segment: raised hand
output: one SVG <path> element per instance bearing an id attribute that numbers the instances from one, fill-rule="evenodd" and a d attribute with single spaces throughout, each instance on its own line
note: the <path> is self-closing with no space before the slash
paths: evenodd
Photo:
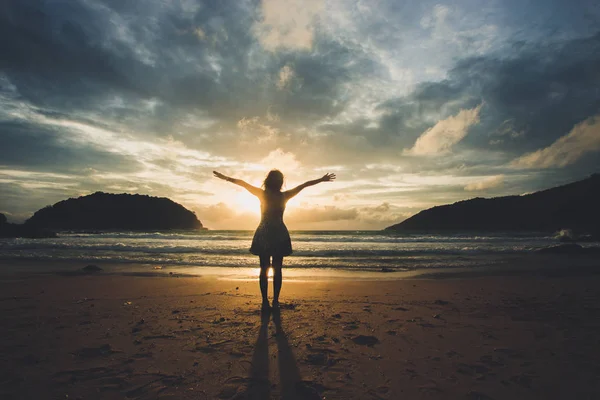
<path id="1" fill-rule="evenodd" d="M 213 171 L 213 175 L 218 178 L 225 180 L 229 180 L 230 179 L 226 176 L 216 171 Z"/>
<path id="2" fill-rule="evenodd" d="M 332 181 L 336 179 L 336 175 L 333 173 L 326 173 L 320 180 L 323 182 L 328 182 Z"/>

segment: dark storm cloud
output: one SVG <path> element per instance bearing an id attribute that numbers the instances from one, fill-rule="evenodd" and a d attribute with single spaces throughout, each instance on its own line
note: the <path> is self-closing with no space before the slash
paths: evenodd
<path id="1" fill-rule="evenodd" d="M 0 122 L 0 147 L 2 155 L 0 159 L 0 166 L 7 168 L 16 168 L 28 170 L 35 170 L 39 169 L 49 172 L 68 172 L 77 174 L 87 167 L 101 171 L 109 170 L 113 172 L 132 172 L 140 169 L 140 165 L 136 160 L 117 154 L 95 148 L 91 145 L 66 139 L 65 135 L 54 129 L 27 122 Z"/>
<path id="2" fill-rule="evenodd" d="M 16 88 L 20 98 L 39 106 L 69 112 L 74 120 L 79 112 L 101 116 L 107 124 L 116 123 L 143 130 L 143 134 L 170 135 L 176 124 L 190 114 L 200 114 L 219 123 L 219 135 L 230 136 L 240 118 L 264 115 L 269 109 L 280 117 L 279 124 L 287 129 L 339 113 L 346 102 L 341 86 L 364 73 L 370 73 L 380 67 L 364 54 L 322 37 L 315 38 L 314 52 L 285 52 L 274 53 L 264 50 L 253 34 L 252 28 L 259 15 L 253 4 L 217 2 L 146 3 L 111 1 L 97 2 L 75 1 L 59 3 L 39 0 L 4 4 L 0 10 L 0 70 Z M 293 87 L 281 91 L 277 86 L 279 70 L 287 65 L 293 70 Z M 179 134 L 185 136 L 203 128 L 179 129 Z M 195 139 L 184 139 L 185 143 L 193 144 Z"/>
<path id="3" fill-rule="evenodd" d="M 453 162 L 451 153 L 443 159 L 429 160 L 421 166 L 418 160 L 412 160 L 412 167 L 433 169 L 454 166 L 484 163 L 504 163 L 517 156 L 549 145 L 572 129 L 574 125 L 600 112 L 600 32 L 592 37 L 541 44 L 524 44 L 508 53 L 486 55 L 459 60 L 448 73 L 448 79 L 436 82 L 424 82 L 417 85 L 413 91 L 404 97 L 388 100 L 378 105 L 376 109 L 384 114 L 377 120 L 358 119 L 349 124 L 325 124 L 319 128 L 330 134 L 327 139 L 350 152 L 358 152 L 362 149 L 368 161 L 368 150 L 377 150 L 380 161 L 398 157 L 401 151 L 414 145 L 416 139 L 440 120 L 457 114 L 461 109 L 471 109 L 481 104 L 480 121 L 471 127 L 468 134 L 456 147 L 460 150 L 483 150 L 497 155 L 486 159 L 458 157 Z M 340 143 L 347 136 L 347 142 Z"/>
<path id="4" fill-rule="evenodd" d="M 292 70 L 294 75 L 289 90 L 274 91 L 271 109 L 290 123 L 305 124 L 318 121 L 324 117 L 333 117 L 343 110 L 349 100 L 345 85 L 349 85 L 365 76 L 380 76 L 386 74 L 381 64 L 374 60 L 370 56 L 360 49 L 345 46 L 338 42 L 317 37 L 312 53 L 289 52 L 281 55 L 275 60 L 270 68 L 270 74 L 275 76 L 282 67 L 289 66 Z"/>
<path id="5" fill-rule="evenodd" d="M 420 129 L 405 126 L 407 120 L 426 120 L 426 115 L 446 108 L 446 114 L 442 118 L 456 114 L 460 109 L 471 108 L 482 102 L 481 120 L 461 144 L 471 147 L 493 148 L 514 154 L 520 154 L 546 146 L 567 133 L 577 123 L 597 113 L 600 109 L 600 33 L 592 37 L 548 44 L 541 46 L 528 45 L 509 55 L 495 55 L 475 57 L 461 60 L 449 72 L 448 79 L 440 82 L 421 84 L 407 97 L 385 103 L 381 107 L 390 111 L 382 120 L 382 126 L 387 129 L 396 128 L 398 134 L 414 141 Z"/>
<path id="6" fill-rule="evenodd" d="M 190 12 L 160 3 L 148 3 L 143 7 L 133 2 L 108 2 L 110 7 L 82 1 L 60 2 L 29 1 L 5 3 L 0 10 L 0 50 L 3 54 L 0 64 L 0 70 L 5 73 L 23 98 L 35 104 L 67 109 L 71 112 L 82 110 L 94 111 L 107 105 L 102 102 L 119 95 L 126 102 L 148 99 L 159 99 L 174 107 L 204 107 L 218 114 L 228 105 L 233 107 L 234 93 L 241 85 L 237 76 L 244 76 L 246 52 L 252 40 L 248 32 L 249 16 L 232 7 L 225 8 L 217 2 Z M 207 39 L 201 40 L 195 32 L 201 25 Z M 164 111 L 173 111 L 169 106 Z"/>
<path id="7" fill-rule="evenodd" d="M 97 97 L 115 91 L 126 95 L 143 96 L 145 91 L 134 79 L 144 67 L 140 62 L 132 58 L 128 51 L 121 44 L 113 42 L 105 33 L 108 22 L 106 16 L 94 11 L 80 2 L 22 1 L 24 2 L 7 2 L 0 6 L 0 52 L 4 55 L 0 59 L 0 70 L 6 74 L 24 98 L 35 104 L 47 106 L 77 108 L 84 107 L 89 102 L 94 102 Z"/>
<path id="8" fill-rule="evenodd" d="M 600 111 L 600 33 L 591 37 L 524 49 L 518 56 L 505 59 L 483 57 L 461 61 L 451 73 L 453 77 L 474 92 L 478 91 L 486 104 L 482 111 L 482 124 L 474 130 L 475 134 L 470 137 L 474 145 L 485 146 L 489 144 L 490 140 L 499 139 L 498 146 L 504 150 L 514 153 L 527 152 L 550 144 L 570 131 L 576 123 L 580 122 Z M 498 129 L 504 121 L 511 121 L 511 134 L 497 135 Z"/>

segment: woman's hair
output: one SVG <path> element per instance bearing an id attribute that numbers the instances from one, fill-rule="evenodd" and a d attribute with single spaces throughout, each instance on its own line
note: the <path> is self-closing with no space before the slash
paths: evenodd
<path id="1" fill-rule="evenodd" d="M 262 185 L 265 190 L 277 191 L 281 191 L 283 185 L 284 179 L 282 172 L 276 169 L 272 169 L 267 175 Z"/>

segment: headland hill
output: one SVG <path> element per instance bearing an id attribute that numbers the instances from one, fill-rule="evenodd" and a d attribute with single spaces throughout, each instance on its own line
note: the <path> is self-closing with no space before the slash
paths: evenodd
<path id="1" fill-rule="evenodd" d="M 0 214 L 0 237 L 26 237 L 30 238 L 55 237 L 55 231 L 117 231 L 128 230 L 133 231 L 178 230 L 200 230 L 205 229 L 193 211 L 188 210 L 183 206 L 167 198 L 136 194 L 113 194 L 101 192 L 97 192 L 92 194 L 75 198 L 70 198 L 45 207 L 37 211 L 23 224 L 16 224 L 8 223 L 6 217 Z"/>
<path id="2" fill-rule="evenodd" d="M 404 221 L 386 228 L 386 231 L 407 233 L 432 232 L 438 233 L 443 232 L 540 232 L 551 233 L 568 229 L 579 234 L 586 234 L 598 238 L 600 234 L 600 174 L 594 174 L 584 180 L 524 195 L 518 195 L 490 198 L 475 198 L 446 205 L 436 206 L 422 211 Z"/>

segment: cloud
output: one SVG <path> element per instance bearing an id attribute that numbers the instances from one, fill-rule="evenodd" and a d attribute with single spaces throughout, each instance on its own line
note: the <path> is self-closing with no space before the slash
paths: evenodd
<path id="1" fill-rule="evenodd" d="M 289 87 L 291 82 L 294 77 L 295 73 L 292 67 L 288 65 L 286 65 L 280 69 L 279 74 L 279 78 L 277 82 L 277 86 L 280 91 Z"/>
<path id="2" fill-rule="evenodd" d="M 210 229 L 231 229 L 232 226 L 239 230 L 248 230 L 255 229 L 258 224 L 258 215 L 245 211 L 239 211 L 222 202 L 214 204 L 202 205 L 192 207 L 201 222 Z"/>
<path id="3" fill-rule="evenodd" d="M 433 127 L 424 132 L 417 140 L 415 144 L 410 150 L 406 151 L 407 154 L 420 155 L 431 155 L 449 152 L 453 146 L 464 138 L 467 134 L 470 127 L 475 124 L 479 123 L 479 113 L 482 106 L 480 105 L 474 108 L 461 110 L 457 115 L 449 117 L 436 123 Z"/>
<path id="4" fill-rule="evenodd" d="M 485 24 L 478 20 L 471 21 L 463 15 L 455 8 L 451 8 L 442 4 L 436 4 L 429 13 L 427 13 L 420 19 L 420 25 L 423 29 L 431 31 L 431 39 L 432 45 L 440 46 L 440 50 L 444 52 L 449 51 L 448 47 L 456 50 L 461 53 L 467 52 L 476 53 L 482 53 L 491 48 L 498 35 L 498 28 L 493 24 Z"/>
<path id="5" fill-rule="evenodd" d="M 389 202 L 384 202 L 376 206 L 358 207 L 358 219 L 362 222 L 382 228 L 392 224 L 397 223 L 413 215 L 414 212 L 403 210 L 399 207 L 391 205 Z"/>
<path id="6" fill-rule="evenodd" d="M 569 133 L 563 136 L 547 147 L 520 157 L 513 161 L 511 165 L 518 168 L 551 168 L 558 167 L 562 168 L 575 163 L 585 155 L 592 152 L 596 152 L 600 150 L 600 115 L 589 118 L 573 127 Z"/>
<path id="7" fill-rule="evenodd" d="M 296 158 L 294 154 L 290 152 L 286 152 L 279 148 L 272 151 L 263 159 L 258 162 L 266 168 L 264 169 L 278 169 L 284 172 L 287 171 L 294 171 L 300 168 L 301 165 Z"/>
<path id="8" fill-rule="evenodd" d="M 109 170 L 122 173 L 128 173 L 140 170 L 143 166 L 137 159 L 113 152 L 94 143 L 77 140 L 76 135 L 65 132 L 55 126 L 22 120 L 4 121 L 0 118 L 0 147 L 2 154 L 1 167 L 15 167 L 29 169 L 41 169 L 45 171 L 80 173 L 83 167 L 96 169 L 105 171 Z"/>
<path id="9" fill-rule="evenodd" d="M 206 40 L 207 37 L 205 32 L 201 27 L 197 27 L 193 32 L 199 40 Z"/>
<path id="10" fill-rule="evenodd" d="M 316 17 L 321 13 L 324 7 L 321 0 L 261 0 L 262 20 L 258 22 L 254 25 L 254 31 L 263 47 L 271 52 L 281 48 L 285 48 L 297 50 L 311 50 L 313 45 L 314 37 L 315 33 L 314 29 Z"/>
<path id="11" fill-rule="evenodd" d="M 381 229 L 392 224 L 399 222 L 413 215 L 415 211 L 402 208 L 392 205 L 386 201 L 378 205 L 372 206 L 346 207 L 332 206 L 310 206 L 304 205 L 300 207 L 289 210 L 285 216 L 285 220 L 292 229 L 301 229 L 322 228 L 328 226 L 333 222 L 340 226 L 358 226 L 362 229 Z"/>
<path id="12" fill-rule="evenodd" d="M 465 191 L 480 191 L 499 187 L 504 184 L 505 176 L 503 175 L 495 175 L 497 176 L 492 176 L 479 181 L 474 182 L 467 184 L 464 188 Z"/>
<path id="13" fill-rule="evenodd" d="M 239 140 L 246 145 L 251 144 L 261 144 L 275 141 L 279 134 L 279 130 L 276 128 L 266 123 L 262 123 L 260 117 L 256 116 L 250 118 L 244 117 L 237 122 L 237 127 L 241 134 Z M 267 113 L 266 120 L 272 123 L 276 123 L 278 121 L 271 114 Z"/>
<path id="14" fill-rule="evenodd" d="M 306 208 L 298 208 L 290 210 L 287 214 L 285 220 L 291 224 L 301 224 L 320 222 L 347 220 L 355 220 L 358 216 L 358 212 L 355 208 L 348 209 L 344 209 L 333 206 L 320 206 L 322 207 Z"/>

